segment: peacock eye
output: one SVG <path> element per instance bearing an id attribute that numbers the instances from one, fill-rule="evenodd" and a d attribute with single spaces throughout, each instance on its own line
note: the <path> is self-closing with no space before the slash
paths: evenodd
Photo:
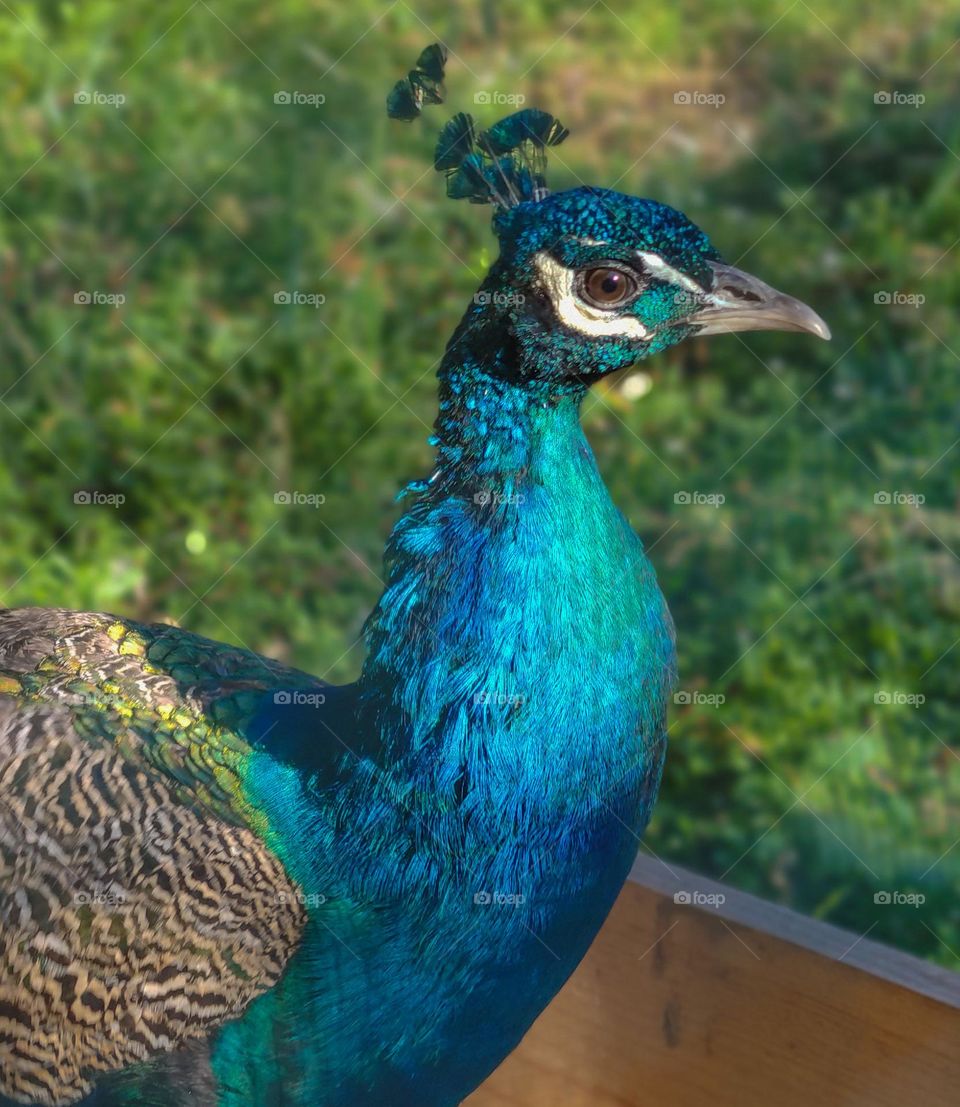
<path id="1" fill-rule="evenodd" d="M 637 292 L 637 284 L 634 278 L 624 270 L 608 267 L 600 267 L 584 271 L 582 276 L 581 289 L 584 298 L 598 307 L 612 307 L 620 305 L 632 297 Z"/>

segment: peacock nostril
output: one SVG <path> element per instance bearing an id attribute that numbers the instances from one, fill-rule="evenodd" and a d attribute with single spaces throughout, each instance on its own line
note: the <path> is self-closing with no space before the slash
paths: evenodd
<path id="1" fill-rule="evenodd" d="M 748 301 L 761 302 L 763 298 L 755 291 L 748 289 L 729 285 L 725 285 L 720 291 L 731 296 L 733 298 Z"/>

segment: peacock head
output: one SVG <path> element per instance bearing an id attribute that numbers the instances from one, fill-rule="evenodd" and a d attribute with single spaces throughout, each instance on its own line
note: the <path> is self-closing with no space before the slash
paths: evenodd
<path id="1" fill-rule="evenodd" d="M 658 202 L 599 188 L 581 187 L 498 210 L 493 220 L 501 251 L 482 287 L 479 302 L 500 308 L 507 317 L 530 372 L 574 374 L 590 379 L 620 369 L 691 336 L 753 330 L 803 331 L 829 339 L 828 327 L 808 306 L 723 261 L 705 233 L 680 212 Z"/>
<path id="2" fill-rule="evenodd" d="M 501 249 L 457 335 L 508 340 L 516 355 L 502 368 L 536 379 L 574 378 L 589 381 L 632 364 L 691 335 L 753 330 L 803 331 L 828 340 L 829 328 L 810 307 L 723 261 L 704 233 L 683 214 L 665 205 L 602 188 L 584 187 L 551 194 L 545 185 L 546 150 L 561 143 L 569 133 L 554 116 L 540 109 L 523 109 L 480 131 L 469 114 L 458 113 L 441 129 L 434 155 L 434 167 L 445 174 L 448 196 L 494 206 L 493 224 Z M 388 115 L 405 121 L 417 118 L 425 105 L 443 102 L 446 49 L 439 43 L 426 47 L 412 70 L 394 86 L 387 100 Z"/>

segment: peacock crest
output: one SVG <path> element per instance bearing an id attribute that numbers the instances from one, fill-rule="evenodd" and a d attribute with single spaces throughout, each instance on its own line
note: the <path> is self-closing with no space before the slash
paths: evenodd
<path id="1" fill-rule="evenodd" d="M 441 128 L 434 154 L 434 169 L 445 174 L 447 195 L 453 199 L 466 199 L 473 203 L 489 203 L 500 209 L 511 208 L 522 202 L 538 201 L 549 193 L 546 183 L 546 149 L 564 141 L 570 132 L 553 115 L 539 108 L 521 109 L 501 119 L 485 130 L 479 129 L 472 115 L 458 112 Z M 411 122 L 420 116 L 425 105 L 443 104 L 445 95 L 444 77 L 448 51 L 441 43 L 433 43 L 421 52 L 413 69 L 396 83 L 387 97 L 387 113 L 392 118 Z"/>

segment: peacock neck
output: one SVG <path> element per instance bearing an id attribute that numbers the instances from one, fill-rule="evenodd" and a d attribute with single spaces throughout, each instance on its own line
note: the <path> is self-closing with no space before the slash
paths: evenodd
<path id="1" fill-rule="evenodd" d="M 442 495 L 486 481 L 514 484 L 537 475 L 546 476 L 551 453 L 566 450 L 569 454 L 586 444 L 578 420 L 586 388 L 578 381 L 539 381 L 528 383 L 489 371 L 483 364 L 471 361 L 446 370 L 441 377 L 438 414 L 433 442 L 437 445 L 437 460 L 432 483 L 437 485 L 436 492 Z"/>
<path id="2" fill-rule="evenodd" d="M 508 343 L 482 345 L 468 326 L 451 344 L 441 369 L 440 407 L 435 429 L 436 467 L 429 481 L 413 487 L 418 496 L 395 527 L 387 547 L 387 584 L 368 626 L 368 657 L 360 684 L 365 719 L 379 732 L 386 759 L 424 794 L 522 799 L 535 781 L 548 802 L 562 805 L 619 777 L 636 752 L 629 743 L 639 730 L 638 704 L 660 703 L 672 666 L 672 644 L 665 607 L 640 544 L 610 500 L 578 420 L 585 387 L 573 378 L 528 382 L 514 368 Z"/>
<path id="3" fill-rule="evenodd" d="M 508 484 L 523 479 L 542 458 L 545 438 L 556 448 L 584 443 L 579 424 L 579 410 L 588 389 L 578 376 L 564 374 L 559 364 L 546 368 L 524 363 L 530 356 L 517 340 L 509 313 L 510 293 L 500 290 L 495 268 L 450 340 L 439 371 L 439 408 L 432 442 L 437 448 L 437 463 L 431 483 L 441 495 L 488 479 Z"/>
<path id="4" fill-rule="evenodd" d="M 453 343 L 442 368 L 435 469 L 396 525 L 388 546 L 386 587 L 367 625 L 368 657 L 342 731 L 345 769 L 333 785 L 319 786 L 267 752 L 256 756 L 247 777 L 252 800 L 268 821 L 270 842 L 305 894 L 321 898 L 294 971 L 220 1038 L 218 1071 L 232 1071 L 235 1057 L 248 1056 L 282 1007 L 304 1046 L 290 1047 L 291 1035 L 279 1033 L 285 1074 L 296 1062 L 304 1102 L 316 1102 L 316 1089 L 340 1086 L 329 1072 L 355 1075 L 375 1063 L 366 1015 L 376 994 L 375 1031 L 432 1044 L 438 1026 L 449 1041 L 470 1033 L 478 1011 L 497 1011 L 494 1031 L 462 1056 L 451 1056 L 446 1076 L 432 1078 L 438 1094 L 420 1087 L 402 1102 L 456 1102 L 464 1092 L 510 1050 L 578 961 L 619 891 L 654 801 L 663 759 L 665 698 L 674 666 L 669 617 L 643 549 L 607 493 L 578 420 L 583 388 L 576 383 L 527 384 L 512 368 L 509 348 Z M 340 974 L 344 1007 L 358 1014 L 333 1038 L 327 994 L 316 987 L 330 973 Z M 445 958 L 446 987 L 422 988 L 420 966 L 435 955 Z M 457 1003 L 464 978 L 474 983 L 478 1008 Z M 506 1014 L 502 998 L 521 976 L 528 984 Z M 484 894 L 519 896 L 508 909 L 491 907 Z M 328 720 L 318 738 L 326 745 L 340 723 Z M 350 1101 L 350 1081 L 336 1101 Z"/>

